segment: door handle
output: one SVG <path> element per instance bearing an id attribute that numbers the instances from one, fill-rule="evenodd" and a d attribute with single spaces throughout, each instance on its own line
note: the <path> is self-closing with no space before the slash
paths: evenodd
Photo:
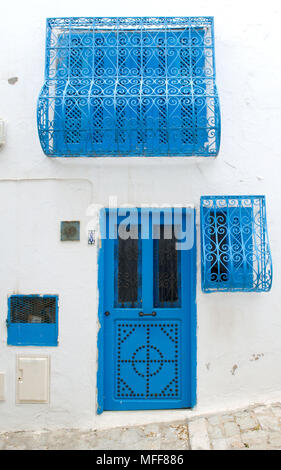
<path id="1" fill-rule="evenodd" d="M 139 312 L 139 316 L 156 316 L 157 313 L 154 311 L 151 313 L 149 313 Z"/>

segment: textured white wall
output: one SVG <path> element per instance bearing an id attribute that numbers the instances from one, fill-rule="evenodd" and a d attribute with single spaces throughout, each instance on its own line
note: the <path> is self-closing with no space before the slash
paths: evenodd
<path id="1" fill-rule="evenodd" d="M 135 2 L 106 0 L 100 3 L 91 1 L 55 0 L 39 1 L 27 0 L 6 2 L 0 17 L 0 104 L 0 116 L 7 122 L 7 142 L 0 152 L 0 372 L 6 372 L 6 401 L 0 403 L 0 430 L 33 429 L 69 426 L 96 427 L 175 419 L 194 413 L 238 406 L 281 396 L 281 370 L 280 243 L 280 144 L 281 114 L 279 30 L 281 16 L 279 0 L 262 1 L 198 0 L 191 2 L 175 0 L 168 7 L 160 0 Z M 161 411 L 107 412 L 96 416 L 96 347 L 98 295 L 97 288 L 97 249 L 87 245 L 86 226 L 89 219 L 86 212 L 90 202 L 108 205 L 109 195 L 117 195 L 119 204 L 164 203 L 194 203 L 197 209 L 201 194 L 265 194 L 267 198 L 268 225 L 274 266 L 274 281 L 272 291 L 266 294 L 236 293 L 201 294 L 200 285 L 200 258 L 198 249 L 198 286 L 197 290 L 198 340 L 198 404 L 195 411 Z M 216 160 L 192 159 L 49 159 L 41 152 L 36 127 L 36 99 L 43 83 L 45 34 L 45 18 L 55 16 L 83 16 L 213 15 L 215 19 L 217 81 L 222 110 L 222 142 L 220 154 Z M 6 339 L 7 296 L 12 293 L 46 293 L 59 294 L 60 301 L 59 348 L 33 348 L 7 347 Z M 15 353 L 43 353 L 51 355 L 51 405 L 15 405 Z M 61 243 L 59 239 L 59 224 L 61 220 L 81 220 L 81 242 Z M 5 181 L 10 178 L 35 179 L 28 181 Z M 13 86 L 7 82 L 10 77 L 19 77 Z M 54 178 L 49 181 L 39 181 L 35 178 Z M 257 361 L 253 355 L 261 355 Z"/>

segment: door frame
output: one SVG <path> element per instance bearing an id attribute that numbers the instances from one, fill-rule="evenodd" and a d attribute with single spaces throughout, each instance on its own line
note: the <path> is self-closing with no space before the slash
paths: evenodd
<path id="1" fill-rule="evenodd" d="M 105 275 L 105 252 L 103 240 L 101 238 L 98 250 L 98 294 L 99 298 L 98 317 L 98 321 L 99 329 L 97 335 L 97 414 L 101 414 L 104 410 L 104 290 L 103 290 Z M 190 323 L 190 367 L 191 379 L 190 377 L 191 388 L 190 392 L 191 398 L 191 409 L 197 404 L 197 308 L 196 299 L 197 277 L 197 254 L 196 215 L 196 210 L 194 207 L 194 245 L 192 250 L 190 279 L 191 277 L 191 300 Z M 99 219 L 100 229 L 100 233 L 106 233 L 106 220 L 108 209 L 101 209 Z M 156 210 L 153 206 L 145 209 Z M 165 210 L 161 206 L 159 210 Z"/>

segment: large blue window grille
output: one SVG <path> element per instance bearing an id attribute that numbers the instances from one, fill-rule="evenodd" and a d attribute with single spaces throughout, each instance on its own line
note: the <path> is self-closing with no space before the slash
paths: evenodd
<path id="1" fill-rule="evenodd" d="M 54 295 L 47 295 L 43 296 L 35 295 L 11 295 L 8 300 L 8 316 L 7 321 L 8 337 L 7 342 L 9 345 L 24 346 L 57 346 L 58 342 L 58 297 Z"/>
<path id="2" fill-rule="evenodd" d="M 269 245 L 266 219 L 265 196 L 201 196 L 201 250 L 202 272 L 202 290 L 206 292 L 217 291 L 269 291 L 272 283 L 272 263 Z"/>
<path id="3" fill-rule="evenodd" d="M 46 155 L 55 156 L 217 156 L 220 143 L 220 119 L 219 104 L 215 80 L 213 17 L 171 18 L 51 18 L 47 22 L 45 81 L 38 100 L 38 127 L 41 144 Z"/>

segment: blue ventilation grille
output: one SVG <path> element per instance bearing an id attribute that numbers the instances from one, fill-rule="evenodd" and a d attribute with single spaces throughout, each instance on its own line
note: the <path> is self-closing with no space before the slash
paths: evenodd
<path id="1" fill-rule="evenodd" d="M 217 156 L 220 143 L 220 119 L 219 104 L 215 80 L 213 18 L 209 17 L 184 18 L 56 18 L 47 20 L 45 81 L 38 100 L 38 130 L 43 151 L 50 156 Z"/>
<path id="2" fill-rule="evenodd" d="M 58 297 L 54 295 L 38 296 L 40 295 L 11 295 L 8 300 L 8 316 L 7 320 L 8 336 L 8 345 L 20 345 L 25 346 L 29 345 L 38 346 L 57 346 L 58 340 Z"/>
<path id="3" fill-rule="evenodd" d="M 201 250 L 202 272 L 202 290 L 206 292 L 217 291 L 269 291 L 272 283 L 272 263 L 267 230 L 265 203 L 265 196 L 201 196 Z"/>

